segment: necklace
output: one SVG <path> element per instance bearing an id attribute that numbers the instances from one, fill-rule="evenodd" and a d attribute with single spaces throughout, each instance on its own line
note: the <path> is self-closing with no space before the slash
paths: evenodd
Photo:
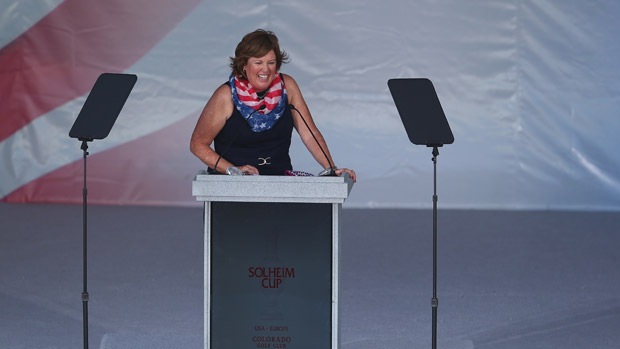
<path id="1" fill-rule="evenodd" d="M 265 95 L 266 95 L 268 90 L 264 90 L 264 91 L 257 92 L 257 95 L 260 100 L 264 99 Z"/>

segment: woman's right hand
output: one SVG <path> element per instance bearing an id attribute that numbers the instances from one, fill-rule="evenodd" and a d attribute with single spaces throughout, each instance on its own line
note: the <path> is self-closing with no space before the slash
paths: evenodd
<path id="1" fill-rule="evenodd" d="M 241 166 L 238 166 L 238 168 L 242 171 L 244 175 L 258 175 L 259 173 L 258 169 L 256 167 L 249 165 L 245 165 Z"/>

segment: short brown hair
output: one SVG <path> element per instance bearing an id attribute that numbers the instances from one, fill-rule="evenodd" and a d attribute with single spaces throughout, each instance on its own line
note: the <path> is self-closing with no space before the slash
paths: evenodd
<path id="1" fill-rule="evenodd" d="M 247 79 L 243 73 L 243 68 L 247 63 L 249 58 L 254 57 L 262 57 L 272 50 L 273 50 L 276 56 L 276 71 L 278 71 L 283 63 L 287 63 L 288 59 L 288 54 L 284 51 L 280 50 L 277 36 L 272 31 L 268 31 L 261 29 L 257 29 L 256 31 L 246 34 L 237 46 L 235 50 L 235 57 L 230 57 L 230 66 L 232 69 L 232 74 L 238 78 Z"/>

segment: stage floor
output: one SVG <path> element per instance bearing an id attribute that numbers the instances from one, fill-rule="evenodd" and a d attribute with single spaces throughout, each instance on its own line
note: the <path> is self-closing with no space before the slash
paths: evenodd
<path id="1" fill-rule="evenodd" d="M 483 211 L 439 210 L 438 324 L 439 348 L 529 349 L 534 348 L 618 348 L 620 338 L 620 212 Z M 203 261 L 202 210 L 197 208 L 91 206 L 89 210 L 89 331 L 91 348 L 202 348 Z M 431 348 L 432 246 L 432 211 L 426 210 L 344 209 L 342 213 L 341 299 L 342 349 Z M 0 348 L 82 348 L 82 207 L 78 205 L 20 205 L 0 203 L 1 232 L 0 237 Z"/>

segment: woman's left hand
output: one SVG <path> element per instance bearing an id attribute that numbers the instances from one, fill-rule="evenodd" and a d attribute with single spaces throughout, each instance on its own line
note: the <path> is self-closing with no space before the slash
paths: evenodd
<path id="1" fill-rule="evenodd" d="M 356 174 L 353 170 L 345 168 L 338 168 L 340 169 L 336 169 L 335 172 L 339 177 L 340 175 L 341 177 L 342 173 L 347 173 L 351 177 L 354 182 L 356 182 Z"/>

